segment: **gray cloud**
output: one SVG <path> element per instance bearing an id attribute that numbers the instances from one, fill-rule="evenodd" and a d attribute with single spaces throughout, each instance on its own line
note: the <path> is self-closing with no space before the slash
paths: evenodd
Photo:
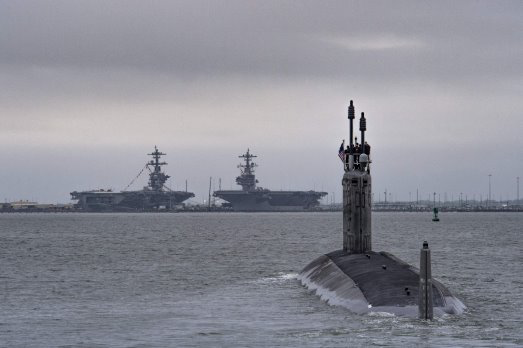
<path id="1" fill-rule="evenodd" d="M 144 155 L 154 143 L 169 153 L 173 165 L 168 170 L 176 178 L 189 178 L 195 190 L 204 197 L 208 175 L 234 179 L 236 156 L 250 146 L 261 155 L 260 181 L 269 188 L 322 188 L 332 193 L 339 188 L 339 164 L 334 152 L 346 133 L 345 115 L 348 98 L 354 98 L 359 111 L 367 111 L 375 156 L 376 187 L 406 193 L 417 185 L 436 190 L 479 191 L 486 174 L 493 172 L 506 195 L 513 194 L 515 177 L 523 172 L 522 132 L 523 54 L 523 4 L 518 1 L 441 1 L 437 2 L 343 1 L 181 1 L 84 1 L 0 1 L 0 142 L 6 151 L 0 158 L 28 175 L 0 174 L 0 193 L 7 197 L 66 201 L 69 190 L 102 186 L 121 188 L 141 165 Z M 404 171 L 407 179 L 399 181 L 388 173 Z M 402 160 L 407 148 L 412 168 L 406 169 Z M 453 163 L 452 169 L 433 175 L 435 169 Z M 42 179 L 32 178 L 36 166 Z M 28 161 L 19 152 L 33 156 Z"/>
<path id="2" fill-rule="evenodd" d="M 520 15 L 523 7 L 518 1 L 494 5 L 488 2 L 440 2 L 436 5 L 427 3 L 353 2 L 265 2 L 231 1 L 226 3 L 213 1 L 159 2 L 65 2 L 8 2 L 3 5 L 0 61 L 9 65 L 71 67 L 104 71 L 123 68 L 152 71 L 178 76 L 201 76 L 231 74 L 263 74 L 326 77 L 338 77 L 349 74 L 360 79 L 394 78 L 401 79 L 478 78 L 502 74 L 510 75 L 517 71 L 522 48 Z M 369 49 L 386 46 L 386 50 Z"/>

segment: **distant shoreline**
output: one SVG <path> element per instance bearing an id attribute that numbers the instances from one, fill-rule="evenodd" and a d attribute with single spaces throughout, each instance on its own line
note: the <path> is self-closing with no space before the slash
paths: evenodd
<path id="1" fill-rule="evenodd" d="M 14 214 L 18 213 L 25 214 L 69 214 L 73 213 L 90 214 L 144 214 L 159 213 L 163 214 L 186 213 L 284 213 L 318 213 L 341 212 L 343 211 L 340 209 L 321 209 L 306 211 L 248 211 L 235 211 L 228 209 L 210 209 L 189 209 L 167 210 L 141 211 L 86 211 L 79 209 L 22 209 L 0 210 L 0 214 Z M 516 207 L 509 209 L 472 209 L 468 210 L 464 209 L 450 209 L 438 208 L 440 213 L 446 213 L 450 212 L 455 213 L 481 213 L 485 212 L 492 213 L 523 213 L 523 207 Z M 432 208 L 430 209 L 373 209 L 372 212 L 414 213 L 432 213 Z"/>

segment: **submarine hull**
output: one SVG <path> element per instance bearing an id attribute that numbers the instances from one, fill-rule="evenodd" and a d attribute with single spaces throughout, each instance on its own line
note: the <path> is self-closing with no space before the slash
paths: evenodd
<path id="1" fill-rule="evenodd" d="M 408 317 L 418 317 L 419 285 L 419 270 L 390 254 L 385 252 L 369 252 L 362 254 L 352 254 L 339 250 L 321 256 L 309 264 L 300 272 L 299 277 L 302 284 L 328 302 L 329 304 L 343 306 L 356 313 L 385 312 Z M 459 314 L 463 312 L 465 307 L 461 301 L 452 295 L 448 289 L 436 280 L 432 279 L 434 312 L 435 317 L 447 314 Z"/>

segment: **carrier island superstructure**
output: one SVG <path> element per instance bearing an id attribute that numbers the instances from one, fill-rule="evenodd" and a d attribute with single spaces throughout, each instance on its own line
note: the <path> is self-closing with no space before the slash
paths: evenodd
<path id="1" fill-rule="evenodd" d="M 174 191 L 165 186 L 167 180 L 170 176 L 166 174 L 162 171 L 162 166 L 168 164 L 160 159 L 166 154 L 159 151 L 155 145 L 155 150 L 147 155 L 152 156 L 152 160 L 146 163 L 139 175 L 145 170 L 149 171 L 149 176 L 148 185 L 141 190 L 114 192 L 111 190 L 101 190 L 77 191 L 71 192 L 71 200 L 77 200 L 76 208 L 86 211 L 145 211 L 168 210 L 174 209 L 184 201 L 194 196 L 193 192 L 181 191 Z"/>
<path id="2" fill-rule="evenodd" d="M 308 211 L 312 210 L 319 205 L 319 200 L 327 194 L 327 192 L 307 191 L 273 191 L 257 186 L 258 181 L 255 176 L 255 168 L 258 165 L 252 161 L 255 157 L 248 148 L 246 153 L 238 157 L 245 161 L 237 167 L 240 168 L 241 174 L 236 179 L 236 183 L 242 187 L 242 190 L 223 190 L 215 191 L 213 195 L 229 202 L 234 211 L 277 211 L 281 212 L 288 211 Z"/>

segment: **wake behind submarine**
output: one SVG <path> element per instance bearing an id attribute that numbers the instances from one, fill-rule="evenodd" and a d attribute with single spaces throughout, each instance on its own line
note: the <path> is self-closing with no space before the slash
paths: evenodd
<path id="1" fill-rule="evenodd" d="M 366 119 L 363 112 L 360 119 L 361 143 L 361 151 L 355 146 L 353 134 L 353 121 L 356 116 L 352 99 L 348 111 L 350 135 L 350 143 L 345 151 L 343 142 L 340 151 L 340 157 L 344 162 L 345 171 L 342 179 L 343 195 L 343 249 L 331 252 L 321 256 L 310 263 L 301 271 L 298 278 L 302 284 L 332 305 L 340 305 L 356 313 L 387 312 L 397 315 L 427 319 L 446 314 L 461 314 L 465 308 L 464 304 L 458 299 L 441 283 L 431 277 L 430 249 L 425 241 L 420 252 L 420 269 L 415 268 L 389 253 L 372 251 L 371 207 L 372 199 L 370 164 L 370 146 L 365 146 Z"/>

